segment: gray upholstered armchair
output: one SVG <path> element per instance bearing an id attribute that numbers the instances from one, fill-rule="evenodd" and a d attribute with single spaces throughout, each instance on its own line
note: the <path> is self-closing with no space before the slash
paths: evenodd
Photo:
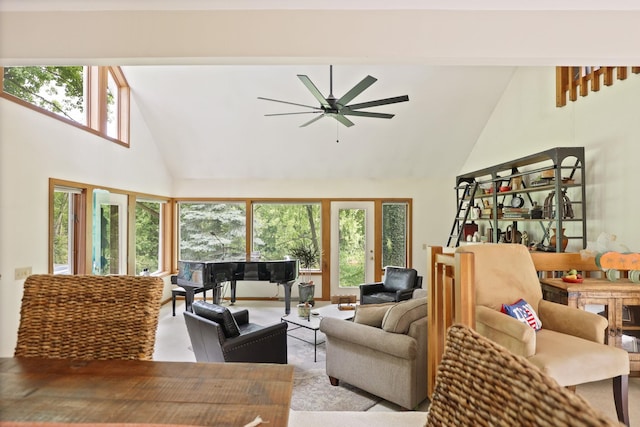
<path id="1" fill-rule="evenodd" d="M 360 285 L 360 304 L 395 302 L 406 300 L 411 298 L 414 290 L 422 287 L 422 276 L 418 276 L 417 271 L 414 269 L 389 266 L 385 268 L 385 274 L 382 282 Z"/>
<path id="2" fill-rule="evenodd" d="M 259 363 L 272 363 L 287 364 L 287 322 L 281 322 L 266 327 L 249 322 L 249 312 L 245 309 L 231 314 L 228 308 L 202 301 L 197 301 L 192 304 L 193 313 L 185 310 L 184 315 L 187 328 L 195 355 L 198 362 L 236 362 Z"/>
<path id="3" fill-rule="evenodd" d="M 427 397 L 427 297 L 422 297 L 396 303 L 359 305 L 356 309 L 354 320 L 350 321 L 327 317 L 323 318 L 320 323 L 320 330 L 326 334 L 326 371 L 332 385 L 337 386 L 342 381 L 411 410 Z"/>

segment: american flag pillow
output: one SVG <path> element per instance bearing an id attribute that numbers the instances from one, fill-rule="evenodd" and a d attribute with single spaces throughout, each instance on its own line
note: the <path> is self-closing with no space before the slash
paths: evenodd
<path id="1" fill-rule="evenodd" d="M 502 312 L 511 316 L 528 325 L 537 331 L 537 330 L 541 329 L 542 324 L 534 310 L 531 305 L 524 300 L 522 298 L 513 304 L 509 305 L 503 304 L 501 310 Z"/>

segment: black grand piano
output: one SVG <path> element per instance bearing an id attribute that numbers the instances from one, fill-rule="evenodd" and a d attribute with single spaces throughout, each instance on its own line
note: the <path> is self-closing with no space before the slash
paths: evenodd
<path id="1" fill-rule="evenodd" d="M 179 261 L 178 269 L 177 284 L 185 289 L 186 310 L 191 310 L 191 304 L 194 298 L 194 290 L 202 287 L 213 290 L 213 303 L 220 304 L 222 284 L 230 281 L 231 297 L 231 304 L 236 302 L 236 281 L 266 281 L 283 285 L 285 297 L 285 313 L 290 314 L 291 288 L 294 282 L 298 278 L 299 266 L 298 260 L 279 260 L 277 261 L 218 261 L 214 262 L 192 261 Z"/>

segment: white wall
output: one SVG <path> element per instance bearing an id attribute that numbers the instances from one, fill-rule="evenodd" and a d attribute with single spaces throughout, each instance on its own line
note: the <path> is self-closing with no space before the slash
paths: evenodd
<path id="1" fill-rule="evenodd" d="M 21 267 L 31 267 L 34 274 L 48 273 L 48 193 L 49 177 L 159 195 L 169 195 L 171 187 L 171 180 L 134 102 L 132 104 L 131 148 L 128 149 L 85 131 L 66 124 L 9 101 L 0 98 L 0 322 L 0 357 L 13 355 L 19 318 L 19 311 L 22 295 L 23 280 L 14 280 L 14 269 Z"/>
<path id="2" fill-rule="evenodd" d="M 626 81 L 616 81 L 610 88 L 603 85 L 599 92 L 593 92 L 562 108 L 555 108 L 555 68 L 518 68 L 461 172 L 469 172 L 559 146 L 585 146 L 587 214 L 587 231 L 588 241 L 594 241 L 601 232 L 616 234 L 618 242 L 625 244 L 633 251 L 640 251 L 640 191 L 638 187 L 640 180 L 640 75 L 630 74 Z"/>

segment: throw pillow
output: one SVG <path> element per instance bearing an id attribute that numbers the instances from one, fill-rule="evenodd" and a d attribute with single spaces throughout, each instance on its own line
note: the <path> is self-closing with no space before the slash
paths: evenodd
<path id="1" fill-rule="evenodd" d="M 513 304 L 509 305 L 503 304 L 501 311 L 506 314 L 528 325 L 537 331 L 541 329 L 542 324 L 534 310 L 531 305 L 524 300 L 520 299 Z"/>
<path id="2" fill-rule="evenodd" d="M 389 308 L 395 305 L 397 303 L 391 302 L 392 303 L 371 304 L 357 305 L 353 322 L 371 326 L 381 328 L 383 319 Z"/>
<path id="3" fill-rule="evenodd" d="M 406 334 L 409 330 L 410 324 L 419 319 L 427 316 L 427 298 L 418 298 L 404 301 L 398 303 L 389 309 L 385 315 L 382 324 L 382 329 L 387 332 Z"/>
<path id="4" fill-rule="evenodd" d="M 226 338 L 232 338 L 240 335 L 240 330 L 234 317 L 228 308 L 202 301 L 197 301 L 192 304 L 192 309 L 194 313 L 209 320 L 213 321 L 219 324 L 222 328 Z"/>

